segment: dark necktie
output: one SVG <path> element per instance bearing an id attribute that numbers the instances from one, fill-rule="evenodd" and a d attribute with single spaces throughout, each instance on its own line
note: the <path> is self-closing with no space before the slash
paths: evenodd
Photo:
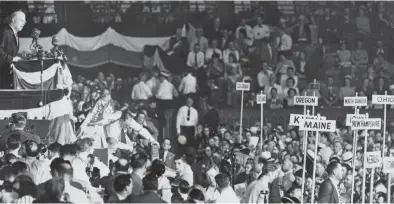
<path id="1" fill-rule="evenodd" d="M 190 121 L 190 107 L 188 108 L 187 117 L 187 121 Z"/>
<path id="2" fill-rule="evenodd" d="M 329 90 L 329 96 L 333 95 L 332 94 L 332 87 L 330 85 Z"/>

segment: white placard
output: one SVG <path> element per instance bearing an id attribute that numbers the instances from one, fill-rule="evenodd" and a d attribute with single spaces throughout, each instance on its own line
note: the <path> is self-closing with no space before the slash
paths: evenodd
<path id="1" fill-rule="evenodd" d="M 382 168 L 383 173 L 389 173 L 391 174 L 394 170 L 394 157 L 384 157 L 383 160 L 383 170 Z"/>
<path id="2" fill-rule="evenodd" d="M 299 126 L 300 124 L 300 119 L 307 119 L 322 120 L 326 120 L 326 117 L 324 116 L 319 116 L 321 117 L 308 115 L 294 114 L 290 114 L 290 121 L 289 125 L 292 126 Z"/>
<path id="3" fill-rule="evenodd" d="M 366 152 L 366 161 L 365 168 L 372 168 L 381 167 L 382 163 L 381 151 L 376 151 L 372 152 Z"/>
<path id="4" fill-rule="evenodd" d="M 351 129 L 354 130 L 364 130 L 368 129 L 369 130 L 379 130 L 381 129 L 381 125 L 382 121 L 380 118 L 370 118 L 363 120 L 353 119 L 351 123 Z"/>
<path id="5" fill-rule="evenodd" d="M 357 107 L 363 106 L 367 106 L 368 99 L 366 98 L 368 97 L 344 97 L 344 106 L 359 106 Z"/>
<path id="6" fill-rule="evenodd" d="M 260 94 L 256 96 L 257 105 L 258 104 L 265 104 L 266 102 L 266 95 L 264 94 Z"/>
<path id="7" fill-rule="evenodd" d="M 302 130 L 310 131 L 329 132 L 335 132 L 336 130 L 336 121 L 334 120 L 321 120 L 305 119 L 301 119 L 299 129 Z"/>
<path id="8" fill-rule="evenodd" d="M 250 89 L 250 83 L 242 82 L 237 82 L 236 85 L 236 90 L 239 91 L 249 91 Z"/>
<path id="9" fill-rule="evenodd" d="M 355 119 L 362 120 L 368 119 L 367 115 L 365 114 L 347 114 L 346 117 L 346 126 L 351 126 L 351 121 Z"/>
<path id="10" fill-rule="evenodd" d="M 254 146 L 256 148 L 259 141 L 259 137 L 253 136 L 251 137 L 250 138 L 249 143 L 249 147 Z"/>
<path id="11" fill-rule="evenodd" d="M 318 97 L 314 96 L 294 96 L 294 104 L 297 105 L 315 106 L 319 105 L 318 104 Z"/>
<path id="12" fill-rule="evenodd" d="M 394 104 L 394 95 L 372 95 L 372 103 L 375 104 Z"/>

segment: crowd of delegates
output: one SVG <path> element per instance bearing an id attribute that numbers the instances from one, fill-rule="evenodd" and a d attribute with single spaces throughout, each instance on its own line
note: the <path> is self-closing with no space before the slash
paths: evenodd
<path id="1" fill-rule="evenodd" d="M 373 176 L 368 168 L 366 178 L 363 178 L 364 139 L 368 142 L 368 151 L 379 151 L 383 149 L 391 156 L 394 152 L 392 144 L 394 124 L 388 126 L 387 143 L 383 142 L 381 131 L 358 132 L 357 146 L 353 147 L 353 133 L 344 126 L 338 125 L 338 131 L 330 134 L 322 133 L 317 142 L 314 135 L 308 135 L 307 152 L 303 151 L 304 132 L 284 125 L 274 126 L 266 120 L 262 131 L 258 125 L 246 128 L 240 135 L 238 124 L 221 125 L 219 115 L 215 107 L 237 107 L 240 102 L 240 94 L 234 91 L 236 82 L 247 81 L 253 85 L 244 102 L 249 106 L 254 106 L 255 94 L 263 91 L 267 94 L 268 108 L 277 109 L 293 107 L 293 95 L 313 94 L 307 62 L 311 57 L 307 47 L 316 40 L 316 52 L 331 58 L 328 69 L 319 68 L 315 73 L 325 74 L 319 81 L 323 85 L 316 93 L 324 106 L 342 106 L 343 97 L 358 94 L 368 96 L 390 90 L 391 65 L 387 58 L 391 51 L 383 41 L 378 41 L 374 47 L 366 48 L 366 43 L 373 35 L 391 27 L 385 16 L 385 2 L 369 3 L 361 6 L 345 8 L 343 12 L 335 14 L 326 8 L 322 15 L 300 15 L 298 19 L 290 20 L 281 19 L 279 27 L 265 26 L 263 17 L 257 17 L 254 25 L 242 18 L 236 30 L 222 30 L 219 18 L 205 28 L 198 27 L 194 36 L 184 36 L 182 29 L 178 29 L 171 39 L 171 51 L 185 61 L 184 74 L 178 77 L 155 69 L 151 73 L 142 72 L 138 77 L 118 78 L 111 74 L 107 77 L 101 72 L 93 81 L 80 76 L 76 77 L 71 96 L 73 102 L 77 130 L 101 97 L 110 98 L 110 104 L 127 116 L 120 119 L 123 123 L 120 140 L 116 137 L 105 138 L 108 155 L 108 162 L 98 159 L 94 146 L 95 141 L 90 137 L 80 138 L 72 144 L 44 144 L 39 137 L 24 131 L 26 120 L 22 114 L 12 114 L 10 132 L 1 134 L 0 145 L 2 153 L 0 180 L 2 180 L 0 198 L 3 203 L 88 202 L 99 203 L 108 202 L 157 203 L 163 202 L 214 203 L 273 203 L 306 201 L 310 202 L 312 183 L 316 182 L 315 199 L 320 203 L 338 202 L 330 196 L 335 189 L 338 193 L 338 201 L 350 202 L 352 179 L 352 167 L 355 166 L 354 192 L 356 201 L 373 196 L 376 202 L 383 203 L 387 198 L 387 176 L 380 167 L 375 169 Z M 166 121 L 164 111 L 168 109 L 177 109 L 176 126 L 177 135 L 164 135 L 163 128 Z M 154 140 L 145 138 L 129 124 L 128 116 L 149 131 Z M 347 49 L 351 39 L 348 35 L 354 31 L 358 37 L 356 47 L 351 51 Z M 304 154 L 307 154 L 306 179 L 302 181 Z M 339 50 L 330 54 L 327 50 L 332 50 L 336 41 L 341 44 Z M 316 180 L 312 181 L 313 175 L 312 161 L 316 159 Z M 373 195 L 369 194 L 371 175 L 374 179 Z M 344 18 L 346 26 L 338 26 L 336 19 Z M 319 146 L 318 156 L 314 158 L 314 144 Z M 264 141 L 257 141 L 261 130 L 264 134 Z M 363 193 L 362 182 L 366 182 L 367 189 Z M 338 187 L 327 186 L 327 181 L 330 181 Z M 366 108 L 382 108 L 372 104 Z M 305 182 L 305 190 L 301 193 L 301 186 Z M 159 153 L 154 147 L 160 145 Z M 354 147 L 357 155 L 352 154 Z M 357 161 L 352 163 L 353 156 Z"/>

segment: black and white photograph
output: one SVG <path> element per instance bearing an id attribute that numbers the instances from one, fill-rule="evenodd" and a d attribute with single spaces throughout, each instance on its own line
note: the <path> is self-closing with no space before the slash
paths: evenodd
<path id="1" fill-rule="evenodd" d="M 110 1 L 100 0 L 72 1 L 0 0 L 0 203 L 134 203 L 303 204 L 331 203 L 344 204 L 368 203 L 389 204 L 394 202 L 394 1 L 271 1 L 263 0 L 219 1 L 203 0 L 173 1 Z"/>

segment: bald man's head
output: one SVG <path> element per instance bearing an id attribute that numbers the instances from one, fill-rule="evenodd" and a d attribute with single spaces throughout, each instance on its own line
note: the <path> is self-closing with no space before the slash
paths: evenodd
<path id="1" fill-rule="evenodd" d="M 20 32 L 23 28 L 26 23 L 26 19 L 25 14 L 21 11 L 16 11 L 12 13 L 10 17 L 11 18 L 11 22 L 10 25 L 16 32 Z"/>

